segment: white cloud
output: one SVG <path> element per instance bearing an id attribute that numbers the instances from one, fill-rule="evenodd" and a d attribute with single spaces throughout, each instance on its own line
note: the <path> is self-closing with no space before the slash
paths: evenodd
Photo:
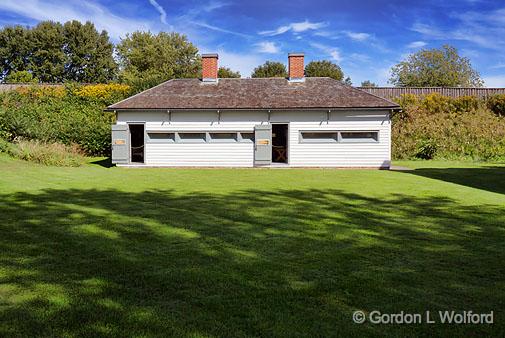
<path id="1" fill-rule="evenodd" d="M 277 45 L 273 42 L 265 41 L 263 41 L 256 44 L 257 48 L 258 46 L 258 51 L 262 53 L 273 53 L 271 54 L 279 53 L 280 50 L 279 49 Z"/>
<path id="2" fill-rule="evenodd" d="M 191 23 L 201 27 L 220 32 L 229 34 L 236 35 L 242 37 L 249 38 L 250 36 L 246 34 L 239 32 L 229 30 L 209 24 L 203 21 L 190 21 Z"/>
<path id="3" fill-rule="evenodd" d="M 160 16 L 160 20 L 163 24 L 167 24 L 167 23 L 166 19 L 167 15 L 163 7 L 155 0 L 149 0 L 149 3 L 159 12 Z"/>
<path id="4" fill-rule="evenodd" d="M 484 76 L 483 78 L 485 87 L 496 88 L 501 88 L 505 87 L 505 73 L 504 75 L 500 75 Z"/>
<path id="5" fill-rule="evenodd" d="M 488 68 L 493 69 L 501 69 L 505 68 L 505 63 L 499 63 L 490 67 Z"/>
<path id="6" fill-rule="evenodd" d="M 350 38 L 353 40 L 358 41 L 363 41 L 367 40 L 370 36 L 371 35 L 367 33 L 353 32 L 349 31 L 345 31 L 345 34 Z"/>
<path id="7" fill-rule="evenodd" d="M 296 33 L 300 33 L 309 30 L 316 30 L 325 26 L 326 24 L 323 22 L 319 22 L 313 23 L 306 20 L 302 22 L 290 23 L 290 24 L 278 27 L 277 29 L 259 32 L 260 35 L 271 36 L 279 35 L 285 33 L 289 31 Z"/>
<path id="8" fill-rule="evenodd" d="M 342 61 L 344 57 L 342 57 L 339 49 L 338 48 L 319 43 L 314 42 L 310 42 L 310 46 L 321 51 L 328 56 L 330 56 L 334 61 L 338 63 Z"/>
<path id="9" fill-rule="evenodd" d="M 414 49 L 421 48 L 427 45 L 427 43 L 423 41 L 414 41 L 407 45 L 407 48 Z"/>
<path id="10" fill-rule="evenodd" d="M 505 8 L 501 8 L 493 11 L 471 11 L 450 13 L 451 18 L 457 21 L 455 24 L 452 24 L 450 29 L 442 29 L 435 26 L 419 22 L 415 23 L 410 29 L 421 34 L 428 38 L 436 40 L 455 40 L 466 41 L 485 48 L 501 50 L 505 47 Z"/>
<path id="11" fill-rule="evenodd" d="M 109 33 L 111 37 L 117 39 L 124 36 L 128 32 L 136 30 L 148 30 L 152 27 L 144 22 L 136 19 L 120 17 L 112 13 L 106 8 L 99 4 L 91 1 L 67 0 L 63 2 L 51 0 L 43 2 L 36 0 L 26 0 L 22 1 L 16 0 L 2 0 L 0 3 L 0 10 L 12 13 L 34 20 L 39 21 L 45 20 L 62 21 L 77 20 L 83 22 L 88 21 L 92 21 L 99 30 L 105 29 Z"/>

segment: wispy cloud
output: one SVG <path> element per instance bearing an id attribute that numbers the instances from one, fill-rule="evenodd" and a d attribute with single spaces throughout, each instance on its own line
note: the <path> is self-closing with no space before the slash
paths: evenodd
<path id="1" fill-rule="evenodd" d="M 279 53 L 279 47 L 273 42 L 265 41 L 263 41 L 256 44 L 257 48 L 258 46 L 258 51 L 262 53 L 268 53 L 272 54 Z"/>
<path id="2" fill-rule="evenodd" d="M 491 49 L 497 49 L 502 50 L 505 46 L 505 8 L 501 8 L 493 11 L 484 11 L 478 12 L 472 11 L 452 13 L 449 15 L 458 22 L 448 29 L 440 28 L 433 24 L 429 24 L 418 22 L 411 26 L 411 30 L 422 34 L 427 38 L 438 40 L 456 40 L 469 42 L 479 46 Z"/>
<path id="3" fill-rule="evenodd" d="M 504 69 L 505 67 L 505 63 L 499 63 L 490 67 L 488 68 L 491 69 Z"/>
<path id="4" fill-rule="evenodd" d="M 370 38 L 370 34 L 366 33 L 356 32 L 348 31 L 343 32 L 350 38 L 353 40 L 358 41 L 364 41 Z"/>
<path id="5" fill-rule="evenodd" d="M 239 32 L 234 31 L 211 25 L 203 21 L 190 21 L 192 24 L 218 32 L 230 34 L 242 37 L 248 38 L 251 36 L 250 35 Z"/>
<path id="6" fill-rule="evenodd" d="M 279 35 L 291 31 L 295 33 L 299 33 L 310 30 L 316 30 L 325 26 L 327 24 L 323 22 L 311 22 L 307 20 L 301 22 L 289 23 L 291 24 L 281 26 L 276 29 L 259 32 L 260 35 L 271 36 Z"/>
<path id="7" fill-rule="evenodd" d="M 416 41 L 409 43 L 407 46 L 407 48 L 414 49 L 421 48 L 427 45 L 427 43 L 423 41 Z"/>
<path id="8" fill-rule="evenodd" d="M 338 63 L 342 61 L 343 59 L 340 51 L 338 48 L 319 43 L 313 42 L 311 42 L 310 45 L 312 47 L 319 50 L 328 56 L 330 56 L 334 61 Z"/>
<path id="9" fill-rule="evenodd" d="M 167 24 L 167 23 L 166 19 L 167 15 L 163 7 L 155 0 L 149 0 L 149 3 L 159 12 L 160 16 L 160 20 L 163 24 Z"/>
<path id="10" fill-rule="evenodd" d="M 50 0 L 44 2 L 36 0 L 27 0 L 23 1 L 15 0 L 2 0 L 0 3 L 0 10 L 12 13 L 37 21 L 47 20 L 62 21 L 77 20 L 83 22 L 88 21 L 92 21 L 98 29 L 105 29 L 113 38 L 117 39 L 134 30 L 148 30 L 152 27 L 144 21 L 131 18 L 120 17 L 111 12 L 105 7 L 97 3 L 90 1 L 85 2 L 77 0 L 56 1 Z"/>

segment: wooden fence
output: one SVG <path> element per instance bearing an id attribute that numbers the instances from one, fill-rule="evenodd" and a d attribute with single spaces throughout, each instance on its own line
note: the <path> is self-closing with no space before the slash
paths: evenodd
<path id="1" fill-rule="evenodd" d="M 355 87 L 357 88 L 378 96 L 390 99 L 398 97 L 404 94 L 413 94 L 419 96 L 426 95 L 432 93 L 439 93 L 445 96 L 453 97 L 468 96 L 473 96 L 483 98 L 498 94 L 505 94 L 505 88 L 470 88 L 448 87 Z"/>
<path id="2" fill-rule="evenodd" d="M 17 89 L 17 88 L 33 86 L 34 85 L 40 86 L 55 87 L 59 87 L 64 85 L 60 83 L 52 83 L 36 84 L 10 83 L 3 83 L 1 84 L 0 85 L 0 92 L 3 92 Z"/>

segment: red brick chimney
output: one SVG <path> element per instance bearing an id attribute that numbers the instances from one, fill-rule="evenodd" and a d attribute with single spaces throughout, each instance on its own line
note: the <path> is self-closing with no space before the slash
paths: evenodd
<path id="1" fill-rule="evenodd" d="M 218 54 L 214 53 L 215 54 L 202 54 L 202 81 L 207 82 L 217 82 L 218 66 Z"/>
<path id="2" fill-rule="evenodd" d="M 290 81 L 303 81 L 304 79 L 304 53 L 289 53 L 288 56 L 289 72 L 288 76 Z"/>

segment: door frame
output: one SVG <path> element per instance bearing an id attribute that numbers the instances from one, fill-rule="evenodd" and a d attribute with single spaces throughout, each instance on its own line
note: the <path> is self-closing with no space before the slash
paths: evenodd
<path id="1" fill-rule="evenodd" d="M 291 157 L 290 150 L 291 152 L 290 137 L 290 131 L 291 127 L 289 122 L 270 122 L 271 125 L 277 124 L 287 125 L 286 143 L 287 151 L 287 158 L 286 165 L 289 165 L 290 163 Z M 273 161 L 273 157 L 272 159 L 272 163 L 274 163 Z"/>
<path id="2" fill-rule="evenodd" d="M 147 160 L 146 151 L 146 143 L 147 139 L 146 134 L 147 136 L 146 127 L 146 122 L 129 121 L 125 123 L 128 125 L 128 142 L 129 146 L 128 153 L 129 154 L 128 159 L 128 163 L 131 164 L 146 164 L 146 158 Z M 144 143 L 143 158 L 143 162 L 132 162 L 132 151 L 131 134 L 130 125 L 143 125 L 143 134 Z"/>

